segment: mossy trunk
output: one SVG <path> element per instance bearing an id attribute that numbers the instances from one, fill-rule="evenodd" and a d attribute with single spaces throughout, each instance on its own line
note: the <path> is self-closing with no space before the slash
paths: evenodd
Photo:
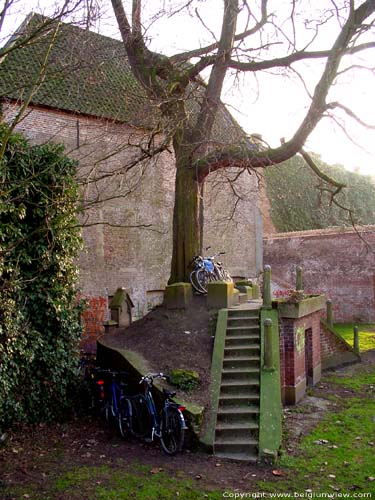
<path id="1" fill-rule="evenodd" d="M 169 284 L 178 282 L 189 281 L 189 276 L 191 268 L 191 263 L 194 256 L 199 254 L 201 246 L 200 209 L 200 184 L 196 179 L 195 172 L 189 161 L 189 155 L 176 152 L 176 168 L 177 166 L 175 189 L 175 201 L 173 219 L 173 247 L 171 269 L 171 275 L 169 280 Z"/>

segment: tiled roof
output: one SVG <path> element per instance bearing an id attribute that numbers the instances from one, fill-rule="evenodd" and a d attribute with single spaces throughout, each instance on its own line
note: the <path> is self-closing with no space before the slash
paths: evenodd
<path id="1" fill-rule="evenodd" d="M 52 47 L 48 60 L 45 76 L 31 99 L 32 104 L 46 106 L 62 110 L 144 126 L 150 125 L 150 110 L 153 104 L 147 98 L 143 89 L 132 74 L 122 42 L 69 24 L 61 23 L 56 40 Z M 44 34 L 31 41 L 24 47 L 11 51 L 4 56 L 0 64 L 0 96 L 17 100 L 25 100 L 36 81 L 41 71 L 46 52 L 51 42 L 53 29 L 55 25 L 51 23 L 50 27 Z M 214 140 L 225 143 L 246 142 L 249 146 L 249 140 L 225 107 L 220 106 L 213 132 Z M 46 18 L 32 13 L 10 43 L 16 42 L 18 36 L 24 36 L 29 30 L 46 23 Z M 194 98 L 190 99 L 189 107 L 192 111 L 192 116 L 196 115 L 200 91 L 196 89 Z M 155 107 L 151 114 L 155 117 L 157 112 Z"/>
<path id="2" fill-rule="evenodd" d="M 62 23 L 49 57 L 44 79 L 39 88 L 32 98 L 32 103 L 74 112 L 122 121 L 137 121 L 140 110 L 146 103 L 145 93 L 132 75 L 122 42 L 67 24 Z M 47 50 L 52 38 L 52 33 L 50 29 L 45 35 L 36 38 L 21 49 L 13 50 L 6 55 L 0 66 L 0 95 L 14 99 L 25 99 L 40 73 Z M 24 30 L 33 29 L 36 24 L 46 22 L 41 16 L 33 15 Z"/>

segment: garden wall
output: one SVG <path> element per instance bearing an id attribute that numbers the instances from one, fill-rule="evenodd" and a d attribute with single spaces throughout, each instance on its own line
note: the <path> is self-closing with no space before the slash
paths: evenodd
<path id="1" fill-rule="evenodd" d="M 263 241 L 264 247 L 264 263 L 272 266 L 272 276 L 274 281 L 282 285 L 294 288 L 296 280 L 295 275 L 296 266 L 302 266 L 304 271 L 304 289 L 312 292 L 320 291 L 333 301 L 334 320 L 341 322 L 375 322 L 375 226 L 364 226 L 359 228 L 360 236 L 351 229 L 338 228 L 290 233 L 279 233 L 265 237 Z"/>

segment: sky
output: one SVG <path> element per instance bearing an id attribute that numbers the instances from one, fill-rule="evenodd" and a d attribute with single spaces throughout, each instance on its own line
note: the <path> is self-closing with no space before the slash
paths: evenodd
<path id="1" fill-rule="evenodd" d="M 271 74 L 263 74 L 255 78 L 251 75 L 228 81 L 223 92 L 222 98 L 230 111 L 247 133 L 258 133 L 272 146 L 280 145 L 280 138 L 290 138 L 299 125 L 306 112 L 310 102 L 304 87 L 297 77 L 287 77 Z M 375 176 L 375 129 L 366 129 L 341 114 L 342 123 L 348 135 L 353 139 L 354 143 L 349 140 L 340 126 L 324 117 L 309 138 L 305 146 L 306 150 L 319 153 L 324 161 L 332 164 L 339 163 L 351 170 L 357 170 L 361 173 Z M 222 0 L 202 0 L 197 3 L 205 27 L 192 15 L 183 14 L 171 17 L 165 16 L 148 26 L 147 35 L 151 41 L 151 48 L 169 54 L 182 50 L 187 50 L 212 41 L 211 32 L 219 32 Z M 374 72 L 362 68 L 354 72 L 348 72 L 343 75 L 342 81 L 331 89 L 331 99 L 343 102 L 357 113 L 364 122 L 375 125 Z M 2 38 L 13 31 L 31 10 L 44 12 L 47 16 L 54 4 L 54 0 L 17 0 L 5 22 L 1 34 Z M 108 36 L 118 37 L 118 29 L 107 0 L 100 0 L 103 11 L 102 18 L 96 29 Z M 300 70 L 305 74 L 306 87 L 312 94 L 316 82 L 320 63 L 317 70 L 313 64 L 300 66 Z M 348 65 L 374 66 L 374 58 L 373 50 L 368 50 L 355 60 L 348 61 Z M 325 47 L 334 40 L 335 32 L 327 24 L 320 37 L 320 43 Z M 150 18 L 155 14 L 155 6 L 162 4 L 167 8 L 171 1 L 167 0 L 159 2 L 148 0 L 148 14 Z M 319 8 L 321 3 L 327 5 L 328 0 L 302 0 L 312 8 Z M 291 5 L 287 0 L 270 0 L 270 10 L 280 8 L 280 4 Z M 296 29 L 302 39 L 310 32 Z M 290 29 L 285 11 L 285 31 Z M 277 53 L 278 45 L 273 50 Z"/>

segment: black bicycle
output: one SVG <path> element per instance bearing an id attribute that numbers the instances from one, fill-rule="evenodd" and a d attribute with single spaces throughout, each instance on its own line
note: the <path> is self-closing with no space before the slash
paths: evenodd
<path id="1" fill-rule="evenodd" d="M 187 428 L 183 414 L 184 407 L 172 401 L 172 399 L 177 393 L 164 390 L 163 388 L 164 404 L 159 414 L 157 411 L 151 390 L 153 386 L 154 379 L 157 378 L 168 380 L 168 376 L 161 373 L 154 374 L 150 373 L 141 378 L 140 384 L 142 384 L 144 391 L 142 395 L 144 398 L 136 400 L 132 424 L 138 420 L 138 430 L 142 430 L 143 436 L 146 440 L 153 441 L 155 437 L 160 439 L 161 446 L 164 452 L 169 455 L 173 455 L 181 451 L 184 443 L 185 432 Z"/>

